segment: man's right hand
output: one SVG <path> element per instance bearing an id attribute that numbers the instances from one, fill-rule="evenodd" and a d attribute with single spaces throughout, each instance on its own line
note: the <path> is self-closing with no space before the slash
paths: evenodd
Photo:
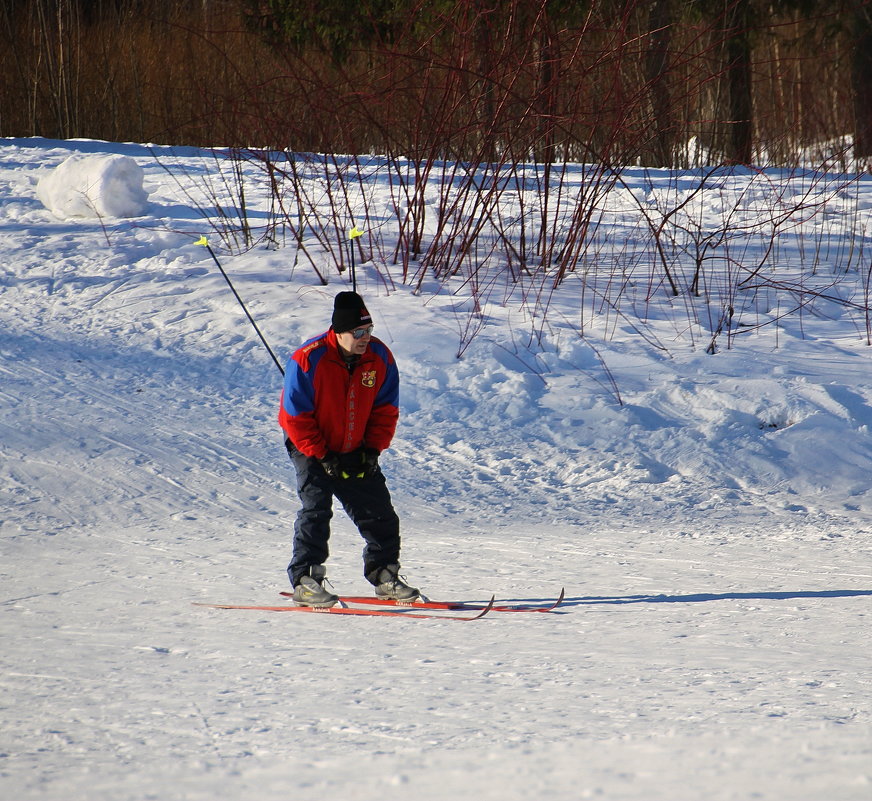
<path id="1" fill-rule="evenodd" d="M 328 477 L 332 479 L 338 479 L 340 476 L 340 461 L 339 454 L 331 451 L 326 454 L 320 461 L 323 468 Z"/>

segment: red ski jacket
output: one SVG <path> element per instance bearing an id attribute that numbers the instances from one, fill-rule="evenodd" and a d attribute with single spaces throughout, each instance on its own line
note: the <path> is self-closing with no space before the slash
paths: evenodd
<path id="1" fill-rule="evenodd" d="M 287 364 L 279 414 L 279 422 L 286 435 L 299 451 L 308 456 L 323 459 L 328 451 L 346 453 L 363 446 L 382 451 L 389 447 L 396 429 L 399 412 L 399 375 L 393 355 L 385 344 L 375 337 L 370 340 L 369 346 L 350 372 L 339 350 L 335 332 L 331 328 L 326 333 L 307 341 L 293 354 Z"/>

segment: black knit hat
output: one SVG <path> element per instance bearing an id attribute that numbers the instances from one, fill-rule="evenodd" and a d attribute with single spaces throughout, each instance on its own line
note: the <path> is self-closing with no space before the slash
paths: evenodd
<path id="1" fill-rule="evenodd" d="M 372 319 L 366 308 L 363 300 L 356 292 L 345 291 L 337 294 L 335 298 L 332 319 L 332 327 L 336 333 L 341 333 L 372 324 Z"/>

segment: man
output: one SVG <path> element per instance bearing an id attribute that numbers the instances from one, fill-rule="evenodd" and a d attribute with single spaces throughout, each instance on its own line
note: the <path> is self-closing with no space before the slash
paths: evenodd
<path id="1" fill-rule="evenodd" d="M 293 557 L 288 569 L 296 604 L 328 608 L 340 599 L 325 586 L 333 496 L 338 499 L 364 539 L 364 574 L 378 596 L 410 601 L 418 597 L 420 591 L 407 585 L 399 576 L 400 527 L 379 462 L 379 454 L 390 446 L 397 425 L 399 377 L 394 358 L 387 346 L 372 335 L 373 323 L 362 298 L 356 292 L 340 292 L 335 299 L 330 330 L 306 342 L 293 354 L 287 365 L 279 415 L 288 451 L 296 469 L 298 493 L 302 504 L 295 523 Z"/>

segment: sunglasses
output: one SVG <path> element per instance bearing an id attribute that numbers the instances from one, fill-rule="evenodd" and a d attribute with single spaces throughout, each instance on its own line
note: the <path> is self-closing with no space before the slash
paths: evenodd
<path id="1" fill-rule="evenodd" d="M 372 325 L 368 325 L 370 326 L 354 329 L 350 332 L 354 340 L 358 340 L 363 338 L 363 337 L 372 333 L 374 326 Z"/>

